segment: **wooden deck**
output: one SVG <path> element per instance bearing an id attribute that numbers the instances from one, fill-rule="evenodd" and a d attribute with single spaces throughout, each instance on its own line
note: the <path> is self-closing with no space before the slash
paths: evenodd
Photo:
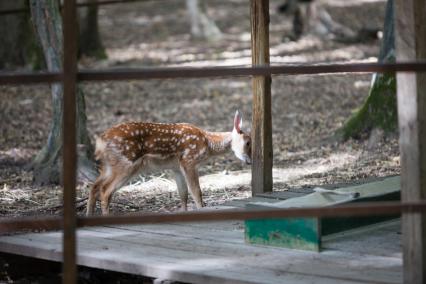
<path id="1" fill-rule="evenodd" d="M 400 221 L 394 221 L 353 234 L 341 235 L 325 241 L 325 251 L 318 253 L 244 244 L 243 222 L 227 222 L 123 226 L 97 227 L 78 230 L 78 264 L 85 266 L 142 275 L 157 278 L 193 283 L 370 283 L 402 283 L 402 259 L 400 239 Z M 34 233 L 0 237 L 0 251 L 10 253 L 57 261 L 61 260 L 62 235 L 59 231 L 48 233 Z"/>

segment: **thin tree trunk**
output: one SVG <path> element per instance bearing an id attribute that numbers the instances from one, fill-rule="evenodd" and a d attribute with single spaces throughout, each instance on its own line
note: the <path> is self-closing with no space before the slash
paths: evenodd
<path id="1" fill-rule="evenodd" d="M 19 14 L 14 14 L 4 15 L 0 17 L 0 33 L 2 36 L 2 43 L 0 46 L 0 69 L 27 66 L 30 68 L 40 68 L 42 64 L 42 53 L 38 45 L 34 36 L 29 18 L 29 13 L 21 13 Z M 28 0 L 18 0 L 16 1 L 0 1 L 0 10 L 24 9 L 28 7 Z"/>
<path id="2" fill-rule="evenodd" d="M 220 30 L 215 23 L 215 22 L 208 18 L 207 13 L 207 6 L 204 0 L 198 1 L 200 0 L 186 0 L 187 11 L 188 11 L 190 17 L 191 27 L 191 33 L 193 37 L 201 39 L 212 40 L 216 40 L 221 38 L 222 34 Z"/>
<path id="3" fill-rule="evenodd" d="M 378 73 L 373 75 L 372 81 L 372 85 L 370 89 L 369 95 L 363 105 L 346 123 L 340 131 L 344 139 L 351 137 L 358 138 L 363 134 L 367 134 L 376 128 L 384 130 L 386 132 L 394 132 L 397 128 L 396 86 L 395 73 Z M 395 47 L 394 24 L 394 0 L 388 0 L 386 10 L 384 29 L 384 35 L 379 57 L 379 62 L 395 62 Z"/>
<path id="4" fill-rule="evenodd" d="M 99 32 L 98 17 L 98 5 L 91 5 L 87 7 L 82 7 L 78 9 L 79 15 L 79 26 L 80 30 L 79 45 L 79 56 L 85 55 L 99 59 L 103 59 L 107 57 L 101 39 Z M 96 2 L 96 0 L 86 0 L 86 2 Z"/>
<path id="5" fill-rule="evenodd" d="M 61 72 L 62 68 L 63 49 L 62 22 L 57 1 L 43 0 L 30 0 L 32 19 L 43 50 L 47 67 L 50 72 Z M 34 171 L 34 181 L 38 184 L 60 183 L 60 167 L 62 147 L 62 113 L 63 91 L 62 84 L 57 83 L 51 85 L 52 103 L 52 120 L 49 135 L 46 144 L 36 157 L 31 165 Z M 78 144 L 86 145 L 84 151 L 80 151 L 79 162 L 87 164 L 88 157 L 91 157 L 92 149 L 88 132 L 86 126 L 84 93 L 78 88 L 77 97 L 77 134 Z M 87 171 L 91 171 L 90 166 L 89 162 Z"/>
<path id="6" fill-rule="evenodd" d="M 305 34 L 311 33 L 327 40 L 333 40 L 346 43 L 361 42 L 373 39 L 377 39 L 377 29 L 373 28 L 363 28 L 359 31 L 355 31 L 348 27 L 336 22 L 322 5 L 313 0 L 287 0 L 286 2 L 278 7 L 278 11 L 293 17 L 293 29 L 292 34 L 288 35 L 289 39 L 293 40 L 297 40 Z"/>

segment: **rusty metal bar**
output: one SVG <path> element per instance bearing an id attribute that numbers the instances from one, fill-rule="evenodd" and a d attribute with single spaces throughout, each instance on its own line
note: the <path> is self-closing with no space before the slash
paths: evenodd
<path id="1" fill-rule="evenodd" d="M 116 4 L 130 3 L 139 2 L 147 2 L 152 1 L 150 2 L 157 1 L 159 0 L 105 0 L 103 1 L 90 2 L 82 3 L 77 3 L 77 6 L 78 8 L 86 6 L 98 6 Z"/>
<path id="2" fill-rule="evenodd" d="M 0 72 L 0 85 L 9 84 L 24 84 L 47 83 L 51 83 L 58 82 L 62 80 L 62 74 L 60 73 L 47 72 L 39 73 L 34 73 L 36 72 L 30 73 L 4 72 Z"/>
<path id="3" fill-rule="evenodd" d="M 140 2 L 155 1 L 153 0 L 108 0 L 104 1 L 98 1 L 93 3 L 87 2 L 89 3 L 77 3 L 78 8 L 82 7 L 93 6 L 98 6 L 114 4 L 130 3 L 135 2 Z M 11 9 L 9 10 L 4 10 L 0 11 L 0 16 L 4 15 L 8 15 L 19 14 L 29 12 L 29 9 Z M 63 8 L 61 5 L 61 9 Z"/>
<path id="4" fill-rule="evenodd" d="M 5 234 L 9 234 L 11 233 L 30 230 L 31 231 L 40 231 L 63 230 L 63 219 L 60 217 L 45 216 L 47 217 L 24 217 L 5 219 L 0 220 L 0 235 Z"/>
<path id="5" fill-rule="evenodd" d="M 77 44 L 76 0 L 68 0 L 64 1 L 63 20 L 63 48 L 64 52 L 63 67 L 63 88 L 64 92 L 63 101 L 63 125 L 62 129 L 63 143 L 63 184 L 64 188 L 63 197 L 63 274 L 62 283 L 67 284 L 73 284 L 77 283 L 76 248 L 76 232 L 77 224 L 75 203 L 76 191 L 76 164 L 77 160 L 76 149 L 76 105 L 77 75 L 77 53 L 78 49 Z"/>
<path id="6" fill-rule="evenodd" d="M 381 73 L 390 72 L 426 72 L 426 61 L 419 61 L 417 62 L 383 63 L 364 63 L 342 64 L 295 65 L 266 66 L 246 67 L 161 67 L 126 69 L 92 70 L 82 70 L 77 72 L 78 80 L 82 81 L 131 80 L 166 79 L 200 78 L 215 77 L 242 76 L 294 75 L 332 74 L 335 73 L 368 73 L 377 72 Z M 49 83 L 61 81 L 61 73 L 14 73 L 0 72 L 0 84 L 20 84 Z"/>
<path id="7" fill-rule="evenodd" d="M 135 224 L 158 223 L 181 222 L 214 221 L 237 220 L 272 218 L 307 217 L 336 217 L 359 216 L 368 216 L 391 215 L 403 213 L 407 213 L 426 212 L 426 201 L 419 201 L 417 202 L 369 202 L 329 207 L 272 209 L 264 207 L 260 209 L 242 209 L 220 210 L 209 211 L 209 210 L 172 213 L 165 213 L 133 214 L 117 216 L 109 216 L 77 217 L 77 227 L 110 225 L 119 224 Z M 13 218 L 0 220 L 0 233 L 9 233 L 25 229 L 36 230 L 54 230 L 63 229 L 60 217 L 48 217 L 43 219 L 37 218 Z"/>
<path id="8" fill-rule="evenodd" d="M 78 73 L 78 80 L 83 81 L 125 80 L 167 79 L 170 78 L 193 78 L 216 77 L 239 76 L 257 76 L 280 75 L 296 75 L 346 73 L 379 72 L 379 73 L 392 72 L 426 72 L 426 60 L 419 62 L 389 63 L 365 63 L 343 64 L 294 65 L 268 66 L 244 67 L 205 67 L 201 68 L 195 67 L 168 67 L 150 68 L 128 69 L 98 70 L 83 70 Z"/>
<path id="9" fill-rule="evenodd" d="M 8 10 L 4 10 L 0 11 L 0 16 L 5 15 L 11 15 L 25 13 L 29 12 L 28 13 L 31 11 L 28 9 L 12 9 Z"/>

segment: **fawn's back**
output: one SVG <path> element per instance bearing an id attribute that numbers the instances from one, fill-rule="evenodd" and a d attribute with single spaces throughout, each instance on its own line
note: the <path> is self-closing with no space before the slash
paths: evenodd
<path id="1" fill-rule="evenodd" d="M 204 131 L 190 124 L 182 123 L 167 124 L 158 123 L 130 122 L 117 125 L 107 130 L 97 139 L 96 154 L 97 159 L 102 160 L 119 159 L 125 162 L 134 163 L 145 158 L 145 165 L 149 166 L 156 160 L 155 166 L 159 167 L 163 163 L 164 168 L 176 166 L 172 161 L 185 161 L 185 163 L 197 163 L 204 159 L 207 155 L 208 149 L 208 142 Z"/>

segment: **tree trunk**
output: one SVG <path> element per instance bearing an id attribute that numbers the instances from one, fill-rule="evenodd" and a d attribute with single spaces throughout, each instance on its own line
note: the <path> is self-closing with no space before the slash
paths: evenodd
<path id="1" fill-rule="evenodd" d="M 91 5 L 86 7 L 80 7 L 78 11 L 79 21 L 80 34 L 79 39 L 79 56 L 85 55 L 91 57 L 98 59 L 104 59 L 107 57 L 101 39 L 99 32 L 98 19 L 98 5 Z M 96 2 L 96 0 L 87 0 L 84 2 L 92 2 Z"/>
<path id="2" fill-rule="evenodd" d="M 313 0 L 287 0 L 286 2 L 278 7 L 278 12 L 286 14 L 293 17 L 292 33 L 287 37 L 291 40 L 295 41 L 300 39 L 304 34 L 311 33 L 327 40 L 332 40 L 345 43 L 364 42 L 373 39 L 377 39 L 377 34 L 378 30 L 374 28 L 363 28 L 359 31 L 355 31 L 348 27 L 336 22 L 321 4 Z"/>
<path id="3" fill-rule="evenodd" d="M 32 19 L 43 50 L 47 67 L 50 72 L 61 72 L 63 64 L 63 48 L 62 21 L 57 1 L 45 0 L 30 0 Z M 62 115 L 63 91 L 62 84 L 57 83 L 51 85 L 52 101 L 52 121 L 49 135 L 46 144 L 36 157 L 31 165 L 34 171 L 34 180 L 36 184 L 60 183 L 60 176 L 62 144 Z M 87 175 L 92 175 L 93 169 L 93 164 L 89 162 L 93 151 L 86 125 L 85 104 L 84 95 L 81 89 L 77 90 L 77 143 L 84 145 L 84 151 L 80 151 L 79 160 L 79 166 L 85 164 L 85 170 L 80 167 L 80 171 L 87 172 Z"/>
<path id="4" fill-rule="evenodd" d="M 0 17 L 0 33 L 2 36 L 2 43 L 0 46 L 0 69 L 25 66 L 29 66 L 31 68 L 41 68 L 42 63 L 42 53 L 35 39 L 28 13 L 21 13 L 15 14 L 4 15 Z M 28 4 L 27 0 L 19 0 L 17 1 L 0 1 L 0 10 L 24 9 L 27 8 Z"/>
<path id="5" fill-rule="evenodd" d="M 369 95 L 361 108 L 350 118 L 339 132 L 342 134 L 344 139 L 352 138 L 358 138 L 365 134 L 369 134 L 372 129 L 378 128 L 383 130 L 387 133 L 397 130 L 396 86 L 396 82 L 395 73 L 379 73 L 373 75 L 372 81 L 372 85 L 370 89 Z M 394 24 L 394 14 L 393 12 L 394 0 L 388 0 L 386 10 L 384 29 L 384 35 L 382 45 L 379 56 L 379 62 L 395 62 L 395 47 Z"/>
<path id="6" fill-rule="evenodd" d="M 210 40 L 217 40 L 221 38 L 222 34 L 220 30 L 215 23 L 215 22 L 208 18 L 207 13 L 207 7 L 205 1 L 193 0 L 186 0 L 187 10 L 189 14 L 191 23 L 191 33 L 194 38 Z"/>

